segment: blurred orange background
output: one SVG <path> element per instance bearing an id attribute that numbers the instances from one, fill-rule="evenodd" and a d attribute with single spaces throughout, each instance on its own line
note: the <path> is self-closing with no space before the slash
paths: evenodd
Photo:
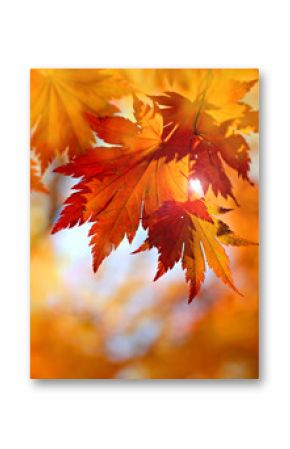
<path id="1" fill-rule="evenodd" d="M 258 292 L 258 251 L 256 247 L 226 249 L 230 257 L 233 276 L 236 285 L 243 295 L 239 296 L 225 286 L 208 270 L 203 288 L 191 305 L 187 303 L 187 289 L 180 263 L 155 283 L 153 281 L 157 260 L 157 250 L 135 255 L 129 254 L 144 241 L 145 231 L 140 227 L 133 244 L 123 241 L 119 248 L 106 259 L 96 274 L 92 272 L 87 224 L 51 235 L 51 226 L 59 214 L 61 205 L 73 183 L 63 176 L 53 173 L 53 168 L 66 161 L 64 155 L 58 157 L 46 172 L 44 180 L 51 194 L 32 192 L 31 197 L 31 378 L 112 378 L 116 379 L 209 378 L 257 378 L 259 374 L 259 357 L 258 334 L 259 321 Z M 246 136 L 251 146 L 251 178 L 254 182 L 254 186 L 234 178 L 235 191 L 241 207 L 227 214 L 225 220 L 237 234 L 253 241 L 258 241 L 258 135 Z M 129 116 L 128 111 L 124 110 L 124 115 Z"/>

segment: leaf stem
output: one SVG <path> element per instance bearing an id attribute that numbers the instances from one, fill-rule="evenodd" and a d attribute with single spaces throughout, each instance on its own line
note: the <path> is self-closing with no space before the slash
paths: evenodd
<path id="1" fill-rule="evenodd" d="M 203 94 L 201 100 L 197 114 L 194 122 L 193 129 L 194 133 L 196 133 L 196 129 L 199 117 L 200 117 L 201 111 L 204 104 L 206 92 L 207 89 L 205 89 Z"/>
<path id="2" fill-rule="evenodd" d="M 195 119 L 193 127 L 193 132 L 196 133 L 197 129 L 198 120 L 200 116 L 203 105 L 204 107 L 205 97 L 211 82 L 212 76 L 212 71 L 210 70 L 209 69 L 204 80 L 205 84 L 203 91 L 202 91 L 198 94 L 197 99 L 201 96 L 201 100 L 199 106 Z"/>

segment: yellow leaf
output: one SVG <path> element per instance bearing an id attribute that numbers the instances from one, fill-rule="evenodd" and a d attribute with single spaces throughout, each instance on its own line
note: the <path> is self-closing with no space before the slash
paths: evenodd
<path id="1" fill-rule="evenodd" d="M 230 269 L 229 264 L 229 259 L 224 249 L 221 245 L 216 238 L 217 231 L 215 224 L 213 224 L 203 220 L 201 220 L 193 216 L 192 219 L 197 232 L 199 238 L 202 243 L 207 261 L 209 266 L 222 281 L 226 284 L 233 288 L 236 292 L 240 294 L 234 285 L 232 278 Z"/>
<path id="2" fill-rule="evenodd" d="M 56 155 L 67 149 L 70 156 L 82 153 L 95 141 L 94 136 L 84 116 L 84 112 L 91 112 L 100 115 L 105 115 L 116 111 L 116 107 L 108 102 L 112 99 L 124 95 L 130 91 L 129 86 L 116 74 L 107 74 L 105 70 L 89 69 L 31 69 L 31 148 L 40 156 L 42 172 Z"/>

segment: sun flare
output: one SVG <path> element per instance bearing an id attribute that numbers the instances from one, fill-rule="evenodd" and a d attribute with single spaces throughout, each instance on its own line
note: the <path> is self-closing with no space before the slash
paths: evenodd
<path id="1" fill-rule="evenodd" d="M 200 196 L 204 196 L 203 188 L 202 187 L 201 183 L 199 179 L 190 179 L 189 182 L 189 187 L 191 191 Z"/>

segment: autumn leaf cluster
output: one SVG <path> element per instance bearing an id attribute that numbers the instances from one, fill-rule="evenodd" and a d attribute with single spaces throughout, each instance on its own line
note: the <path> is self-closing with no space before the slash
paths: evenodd
<path id="1" fill-rule="evenodd" d="M 197 295 L 205 278 L 206 263 L 224 283 L 237 291 L 231 275 L 229 259 L 224 246 L 239 246 L 253 244 L 234 233 L 221 217 L 240 204 L 235 195 L 234 182 L 237 177 L 251 183 L 249 174 L 251 158 L 247 135 L 258 132 L 258 113 L 245 100 L 247 93 L 258 84 L 257 70 L 188 70 L 145 70 L 33 69 L 31 73 L 31 147 L 33 154 L 31 169 L 31 187 L 37 191 L 47 192 L 41 178 L 50 163 L 60 154 L 65 154 L 68 159 L 67 163 L 55 169 L 57 173 L 78 179 L 72 193 L 66 200 L 60 216 L 53 226 L 52 232 L 91 222 L 90 237 L 94 268 L 96 272 L 102 262 L 126 237 L 132 242 L 141 223 L 147 231 L 147 239 L 134 253 L 157 247 L 159 257 L 155 281 L 180 261 L 189 287 L 189 302 Z M 202 194 L 192 189 L 192 181 L 200 183 Z M 127 117 L 122 108 L 125 101 L 132 111 Z M 229 205 L 217 205 L 221 199 Z"/>

